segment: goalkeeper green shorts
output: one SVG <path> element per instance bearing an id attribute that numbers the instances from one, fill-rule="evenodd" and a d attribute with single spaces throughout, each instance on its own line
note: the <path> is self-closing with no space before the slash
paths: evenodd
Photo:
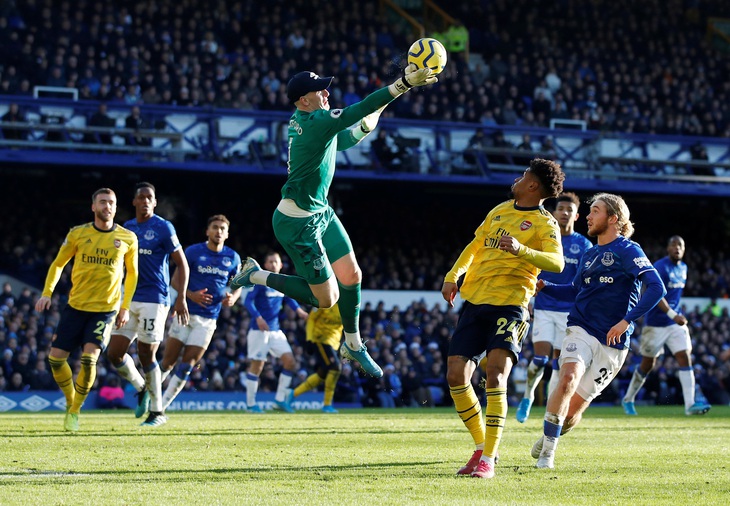
<path id="1" fill-rule="evenodd" d="M 297 274 L 305 279 L 310 284 L 314 285 L 323 283 L 329 279 L 333 273 L 331 263 L 353 251 L 350 239 L 344 227 L 332 208 L 328 206 L 324 211 L 305 218 L 294 218 L 285 215 L 278 210 L 274 212 L 272 222 L 275 235 L 294 264 Z"/>

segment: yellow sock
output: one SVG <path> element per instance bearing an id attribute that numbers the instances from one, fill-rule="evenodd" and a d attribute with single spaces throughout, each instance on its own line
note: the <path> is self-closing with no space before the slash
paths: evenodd
<path id="1" fill-rule="evenodd" d="M 318 388 L 317 387 L 321 384 L 323 380 L 317 373 L 311 375 L 301 384 L 295 388 L 293 393 L 295 398 L 305 392 Z"/>
<path id="2" fill-rule="evenodd" d="M 485 440 L 485 426 L 484 421 L 481 415 L 481 406 L 477 396 L 471 384 L 454 387 L 450 387 L 450 393 L 455 405 L 456 411 L 471 434 L 473 438 L 475 445 L 479 446 L 484 444 Z"/>
<path id="3" fill-rule="evenodd" d="M 507 390 L 504 388 L 486 388 L 486 395 L 487 402 L 485 410 L 485 445 L 483 455 L 495 458 L 502 434 L 508 409 L 507 396 Z"/>
<path id="4" fill-rule="evenodd" d="M 336 385 L 341 373 L 339 370 L 329 370 L 325 379 L 324 398 L 323 403 L 325 406 L 332 405 Z"/>
<path id="5" fill-rule="evenodd" d="M 94 383 L 96 376 L 96 367 L 97 359 L 94 355 L 85 353 L 80 357 L 81 368 L 76 380 L 75 389 L 75 394 L 72 406 L 70 412 L 75 414 L 79 414 L 82 406 L 86 399 Z"/>
<path id="6" fill-rule="evenodd" d="M 48 358 L 53 377 L 65 396 L 67 409 L 72 406 L 74 399 L 73 373 L 68 363 L 66 358 L 57 358 L 50 356 Z"/>

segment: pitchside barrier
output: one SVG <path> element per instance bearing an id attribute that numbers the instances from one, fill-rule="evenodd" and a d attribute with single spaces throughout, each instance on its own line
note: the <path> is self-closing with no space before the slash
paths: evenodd
<path id="1" fill-rule="evenodd" d="M 245 392 L 181 392 L 169 407 L 166 412 L 185 411 L 246 411 L 246 405 Z M 0 392 L 0 412 L 17 411 L 35 412 L 44 411 L 64 411 L 66 404 L 63 394 L 59 391 L 30 391 L 26 392 Z M 321 393 L 306 393 L 294 399 L 291 406 L 296 410 L 320 410 L 323 406 Z M 274 409 L 275 394 L 259 392 L 257 398 L 259 407 L 265 410 L 270 410 Z M 102 409 L 99 402 L 98 391 L 91 391 L 84 405 L 84 410 L 93 409 Z M 133 392 L 126 392 L 123 401 L 124 408 L 135 409 L 137 401 Z M 362 408 L 361 403 L 336 403 L 335 408 Z"/>

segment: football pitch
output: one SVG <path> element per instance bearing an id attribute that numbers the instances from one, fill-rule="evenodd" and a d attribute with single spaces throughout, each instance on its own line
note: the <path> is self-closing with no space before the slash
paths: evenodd
<path id="1" fill-rule="evenodd" d="M 716 406 L 706 416 L 686 417 L 681 406 L 640 408 L 640 417 L 626 417 L 620 408 L 589 408 L 580 427 L 560 439 L 555 470 L 537 470 L 529 450 L 541 433 L 544 408 L 536 408 L 525 425 L 517 423 L 510 408 L 494 480 L 484 480 L 454 475 L 473 452 L 472 439 L 452 409 L 345 410 L 333 416 L 317 412 L 250 414 L 239 412 L 170 413 L 169 423 L 157 428 L 142 428 L 130 411 L 82 411 L 80 432 L 72 434 L 63 431 L 63 413 L 0 413 L 0 504 L 114 504 L 290 504 L 361 504 L 374 506 L 412 504 L 563 504 L 567 505 L 640 504 L 728 504 L 730 496 L 730 407 Z"/>

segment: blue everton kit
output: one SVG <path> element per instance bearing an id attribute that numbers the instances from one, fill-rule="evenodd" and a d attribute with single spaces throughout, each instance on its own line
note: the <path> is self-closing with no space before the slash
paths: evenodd
<path id="1" fill-rule="evenodd" d="M 573 232 L 572 234 L 561 237 L 565 266 L 562 272 L 558 273 L 546 271 L 541 272 L 539 278 L 554 284 L 568 284 L 572 282 L 579 267 L 580 262 L 584 252 L 593 246 L 589 240 L 580 234 Z M 561 299 L 541 291 L 536 296 L 534 305 L 534 309 L 539 310 L 552 311 L 565 313 L 569 312 L 572 307 L 574 302 L 574 298 Z"/>
<path id="2" fill-rule="evenodd" d="M 667 290 L 665 298 L 670 308 L 676 312 L 681 313 L 680 303 L 682 295 L 687 279 L 687 265 L 681 260 L 676 264 L 667 256 L 655 262 L 654 266 L 663 282 Z M 665 312 L 656 307 L 646 314 L 645 323 L 647 326 L 658 327 L 664 327 L 675 324 L 674 320 L 670 319 Z"/>
<path id="3" fill-rule="evenodd" d="M 225 245 L 219 253 L 207 247 L 207 241 L 189 246 L 185 252 L 190 268 L 190 277 L 187 290 L 198 291 L 207 287 L 207 293 L 212 296 L 212 303 L 205 307 L 194 303 L 189 305 L 190 314 L 212 319 L 217 319 L 221 310 L 223 297 L 229 280 L 238 273 L 241 265 L 241 257 L 231 248 Z"/>
<path id="4" fill-rule="evenodd" d="M 127 221 L 123 226 L 136 234 L 138 238 L 139 250 L 138 249 L 139 277 L 137 287 L 132 300 L 136 302 L 143 302 L 170 305 L 169 294 L 170 277 L 169 266 L 169 255 L 181 247 L 174 226 L 168 221 L 154 214 L 149 220 L 139 223 L 134 219 Z"/>
<path id="5" fill-rule="evenodd" d="M 575 303 L 568 316 L 568 326 L 578 326 L 584 329 L 603 344 L 607 346 L 607 332 L 622 319 L 630 322 L 624 337 L 619 343 L 610 346 L 619 349 L 629 348 L 629 339 L 635 327 L 634 322 L 657 304 L 665 294 L 666 290 L 658 274 L 639 245 L 621 236 L 607 244 L 593 246 L 583 256 L 580 267 L 571 285 L 545 285 L 544 291 L 558 297 L 569 297 L 571 289 L 575 295 Z M 645 293 L 641 296 L 642 280 L 647 286 Z"/>
<path id="6" fill-rule="evenodd" d="M 256 320 L 258 316 L 262 316 L 268 325 L 270 331 L 276 331 L 280 330 L 279 316 L 284 302 L 292 309 L 295 310 L 301 306 L 295 300 L 270 287 L 261 285 L 255 285 L 247 295 L 244 305 L 251 316 L 250 330 L 259 330 Z"/>

